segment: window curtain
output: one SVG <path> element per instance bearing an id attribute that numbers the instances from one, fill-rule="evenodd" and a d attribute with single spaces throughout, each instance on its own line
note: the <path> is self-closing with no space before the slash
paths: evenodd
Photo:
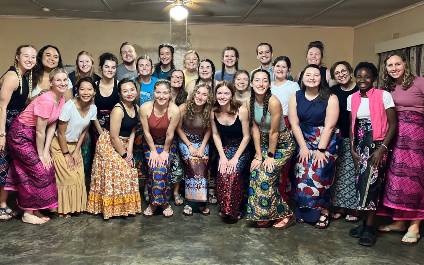
<path id="1" fill-rule="evenodd" d="M 388 55 L 394 52 L 399 52 L 404 53 L 409 60 L 411 71 L 414 75 L 419 76 L 424 76 L 424 45 L 419 45 L 417 46 L 409 47 L 402 49 L 380 53 L 379 54 L 379 61 L 378 65 L 379 75 L 377 87 L 383 87 L 383 81 L 384 61 Z"/>

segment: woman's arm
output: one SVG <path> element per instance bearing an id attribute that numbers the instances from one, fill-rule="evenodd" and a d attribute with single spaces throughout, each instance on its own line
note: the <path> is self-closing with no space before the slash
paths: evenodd
<path id="1" fill-rule="evenodd" d="M 143 104 L 140 109 L 140 121 L 142 126 L 144 137 L 149 148 L 151 152 L 156 152 L 156 148 L 152 137 L 150 133 L 150 130 L 148 124 L 148 114 L 151 113 L 152 109 L 152 102 L 148 102 L 144 104 Z"/>
<path id="2" fill-rule="evenodd" d="M 396 133 L 397 123 L 397 117 L 396 112 L 394 107 L 393 107 L 386 109 L 386 113 L 388 125 L 388 129 L 382 144 L 377 150 L 375 150 L 373 154 L 371 159 L 373 166 L 380 166 L 382 162 L 382 159 L 385 153 L 389 152 L 388 148 L 394 137 Z"/>
<path id="3" fill-rule="evenodd" d="M 260 131 L 258 125 L 257 126 L 256 122 L 253 122 L 251 130 L 251 134 L 253 139 L 255 151 L 255 155 L 253 161 L 251 162 L 250 171 L 253 172 L 251 171 L 255 170 L 261 166 L 262 162 L 262 155 L 260 141 Z"/>
<path id="4" fill-rule="evenodd" d="M 169 107 L 170 123 L 167 129 L 165 141 L 164 146 L 164 151 L 169 153 L 170 148 L 173 141 L 174 136 L 176 128 L 180 120 L 180 113 L 179 108 L 173 103 L 169 103 L 172 105 L 170 106 Z"/>
<path id="5" fill-rule="evenodd" d="M 124 117 L 124 113 L 121 107 L 117 104 L 113 109 L 110 115 L 110 133 L 111 143 L 120 156 L 122 156 L 127 152 L 122 144 L 120 137 L 119 139 L 119 134 L 123 117 Z"/>
<path id="6" fill-rule="evenodd" d="M 186 105 L 185 103 L 179 106 L 180 112 L 180 120 L 176 129 L 177 131 L 177 133 L 183 143 L 189 147 L 191 146 L 191 142 L 188 139 L 182 128 L 183 120 L 184 116 L 186 112 Z"/>
<path id="7" fill-rule="evenodd" d="M 47 126 L 47 131 L 45 143 L 44 150 L 45 155 L 49 155 L 50 153 L 50 148 L 52 140 L 56 130 L 57 122 L 55 122 Z"/>
<path id="8" fill-rule="evenodd" d="M 99 134 L 102 134 L 103 130 L 103 128 L 101 126 L 99 121 L 97 120 L 99 119 L 97 119 L 93 121 L 94 123 L 94 125 L 96 129 Z"/>
<path id="9" fill-rule="evenodd" d="M 330 139 L 333 133 L 336 126 L 339 114 L 339 104 L 337 96 L 333 95 L 332 94 L 328 100 L 328 104 L 326 110 L 326 115 L 324 124 L 324 128 L 321 134 L 320 143 L 319 141 L 318 148 L 321 149 L 326 149 L 330 141 Z"/>
<path id="10" fill-rule="evenodd" d="M 271 123 L 269 133 L 269 143 L 267 152 L 275 155 L 278 139 L 280 125 L 282 112 L 281 102 L 273 95 L 269 100 L 268 110 L 270 113 L 271 119 Z M 274 156 L 267 156 L 264 162 L 264 166 L 268 173 L 274 171 L 275 161 Z"/>
<path id="11" fill-rule="evenodd" d="M 295 94 L 290 98 L 289 103 L 289 111 L 288 115 L 292 131 L 295 138 L 300 149 L 299 152 L 299 162 L 302 163 L 310 158 L 309 157 L 310 153 L 300 127 L 300 122 L 297 113 L 297 109 L 296 94 Z"/>
<path id="12" fill-rule="evenodd" d="M 221 138 L 217 129 L 214 117 L 215 115 L 215 114 L 212 110 L 211 112 L 210 119 L 212 132 L 212 136 L 214 141 L 214 143 L 219 154 L 220 158 L 226 158 L 226 156 L 223 150 L 223 148 Z"/>
<path id="13" fill-rule="evenodd" d="M 66 161 L 69 168 L 73 168 L 75 164 L 74 158 L 72 154 L 69 151 L 66 138 L 66 131 L 68 124 L 68 122 L 59 120 L 58 122 L 57 137 L 58 141 L 61 151 L 64 156 Z"/>
<path id="14" fill-rule="evenodd" d="M 208 144 L 210 137 L 212 133 L 211 127 L 210 129 L 209 127 L 205 133 L 204 138 L 203 138 L 201 146 L 199 148 L 199 156 L 202 157 L 204 156 L 204 151 L 206 147 L 207 143 Z"/>
<path id="15" fill-rule="evenodd" d="M 7 72 L 3 78 L 3 81 L 1 85 L 0 94 L 0 134 L 5 134 L 2 136 L 0 136 L 0 151 L 3 151 L 5 147 L 6 137 L 6 126 L 7 112 L 7 108 L 13 93 L 17 88 L 19 86 L 19 82 L 18 78 L 14 72 Z"/>

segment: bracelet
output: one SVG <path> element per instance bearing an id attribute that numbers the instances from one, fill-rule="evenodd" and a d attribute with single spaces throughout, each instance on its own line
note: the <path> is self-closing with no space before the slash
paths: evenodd
<path id="1" fill-rule="evenodd" d="M 64 155 L 64 156 L 68 154 L 70 154 L 70 152 L 68 151 L 64 152 L 61 153 Z"/>
<path id="2" fill-rule="evenodd" d="M 0 132 L 0 137 L 5 137 L 6 135 L 5 131 L 4 133 L 3 131 L 1 134 Z"/>
<path id="3" fill-rule="evenodd" d="M 389 151 L 388 147 L 383 143 L 380 145 L 382 146 L 388 151 Z"/>
<path id="4" fill-rule="evenodd" d="M 126 157 L 127 159 L 127 152 L 126 152 L 120 156 L 125 159 Z"/>

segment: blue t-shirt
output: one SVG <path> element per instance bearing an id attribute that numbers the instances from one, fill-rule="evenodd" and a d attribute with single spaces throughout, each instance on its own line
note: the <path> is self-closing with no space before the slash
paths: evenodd
<path id="1" fill-rule="evenodd" d="M 140 89 L 140 105 L 144 104 L 144 103 L 149 101 L 153 99 L 154 86 L 158 79 L 156 77 L 152 76 L 150 81 L 151 82 L 147 84 L 145 83 L 139 83 Z"/>
<path id="2" fill-rule="evenodd" d="M 218 81 L 222 81 L 224 80 L 228 81 L 233 82 L 234 76 L 236 74 L 228 74 L 228 73 L 224 71 L 223 79 L 221 79 L 221 75 L 222 71 L 217 71 L 215 74 L 214 79 Z"/>

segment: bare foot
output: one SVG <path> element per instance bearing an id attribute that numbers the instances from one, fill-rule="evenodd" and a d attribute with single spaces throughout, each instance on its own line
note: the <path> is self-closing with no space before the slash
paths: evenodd
<path id="1" fill-rule="evenodd" d="M 45 216 L 38 211 L 34 211 L 33 214 L 37 217 L 43 220 L 48 221 L 50 220 L 50 218 L 46 216 Z"/>
<path id="2" fill-rule="evenodd" d="M 23 218 L 22 216 L 22 221 L 25 223 L 34 224 L 38 225 L 39 224 L 43 224 L 47 222 L 49 220 L 45 220 L 40 218 L 35 215 L 28 213 L 24 213 Z"/>

